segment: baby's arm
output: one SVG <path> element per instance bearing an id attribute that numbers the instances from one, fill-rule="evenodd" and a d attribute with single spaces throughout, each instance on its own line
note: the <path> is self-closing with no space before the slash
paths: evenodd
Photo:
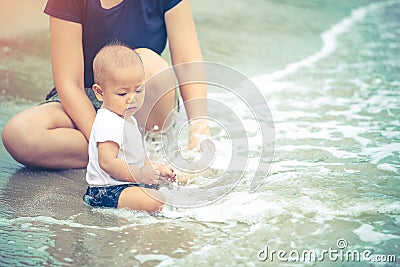
<path id="1" fill-rule="evenodd" d="M 169 181 L 175 181 L 175 177 L 176 175 L 174 172 L 174 170 L 171 165 L 168 164 L 160 165 L 157 164 L 152 162 L 149 158 L 146 158 L 145 160 L 145 164 L 152 165 L 155 169 L 159 170 L 160 174 L 160 178 L 168 182 Z"/>
<path id="2" fill-rule="evenodd" d="M 176 177 L 174 170 L 171 165 L 167 164 L 163 164 L 165 165 L 160 165 L 159 164 L 158 169 L 160 172 L 160 177 L 161 177 L 165 180 L 171 181 L 175 181 Z"/>
<path id="3" fill-rule="evenodd" d="M 158 184 L 160 172 L 151 165 L 146 164 L 140 168 L 135 166 L 129 165 L 124 161 L 118 157 L 119 147 L 117 143 L 110 141 L 104 142 L 98 142 L 98 159 L 100 167 L 110 175 L 115 178 L 121 180 L 131 182 L 149 184 Z"/>

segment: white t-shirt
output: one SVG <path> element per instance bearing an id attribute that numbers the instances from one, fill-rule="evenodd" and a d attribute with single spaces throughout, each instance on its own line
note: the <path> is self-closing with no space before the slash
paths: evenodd
<path id="1" fill-rule="evenodd" d="M 118 157 L 126 162 L 130 165 L 134 165 L 141 168 L 144 164 L 145 154 L 141 135 L 138 128 L 136 119 L 132 116 L 131 118 L 133 123 L 129 122 L 118 115 L 105 108 L 98 109 L 98 111 L 91 131 L 88 150 L 89 154 L 89 162 L 87 167 L 86 180 L 89 186 L 107 186 L 123 184 L 129 184 L 130 182 L 119 180 L 111 176 L 106 172 L 100 168 L 98 160 L 97 142 L 113 141 L 119 145 L 119 150 Z"/>

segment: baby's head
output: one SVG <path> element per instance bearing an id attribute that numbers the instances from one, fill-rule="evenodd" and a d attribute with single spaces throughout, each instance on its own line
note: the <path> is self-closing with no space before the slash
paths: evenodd
<path id="1" fill-rule="evenodd" d="M 94 85 L 92 87 L 96 95 L 97 99 L 103 102 L 103 107 L 108 109 L 122 117 L 133 115 L 142 105 L 144 101 L 144 88 L 143 84 L 145 79 L 143 62 L 138 54 L 130 48 L 119 43 L 112 43 L 102 48 L 97 54 L 93 62 Z"/>

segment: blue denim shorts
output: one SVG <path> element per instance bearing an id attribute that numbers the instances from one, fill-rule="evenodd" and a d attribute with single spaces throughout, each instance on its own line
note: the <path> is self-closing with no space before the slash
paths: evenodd
<path id="1" fill-rule="evenodd" d="M 134 186 L 148 188 L 158 190 L 160 185 L 152 184 L 148 184 L 134 183 L 132 184 L 126 184 L 110 186 L 102 187 L 88 187 L 84 196 L 83 197 L 83 201 L 87 204 L 94 207 L 99 207 L 118 208 L 118 202 L 120 195 L 125 188 Z"/>

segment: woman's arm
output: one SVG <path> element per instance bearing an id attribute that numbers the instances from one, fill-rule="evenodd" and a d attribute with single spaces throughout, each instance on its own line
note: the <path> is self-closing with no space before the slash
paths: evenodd
<path id="1" fill-rule="evenodd" d="M 183 1 L 170 10 L 165 13 L 165 18 L 168 36 L 169 46 L 171 54 L 172 64 L 177 65 L 189 62 L 202 62 L 203 60 L 196 31 L 189 0 L 181 0 Z M 180 86 L 182 97 L 184 101 L 190 100 L 195 98 L 199 98 L 205 100 L 207 96 L 207 89 L 205 84 L 189 84 Z M 207 116 L 206 100 L 202 105 L 198 105 L 191 107 L 190 102 L 187 106 L 185 102 L 185 108 L 187 108 L 188 118 L 189 120 L 198 116 Z M 180 73 L 177 73 L 178 79 L 186 81 L 186 77 L 180 77 Z M 196 77 L 200 77 L 201 74 L 196 73 Z M 188 74 L 185 70 L 182 74 Z"/>
<path id="2" fill-rule="evenodd" d="M 65 111 L 75 124 L 76 128 L 83 133 L 88 141 L 95 116 L 95 111 L 89 99 L 86 95 L 84 88 L 84 65 L 82 41 L 82 28 L 81 24 L 59 19 L 54 17 L 50 17 L 51 56 L 52 63 L 53 79 L 63 107 Z"/>
<path id="3" fill-rule="evenodd" d="M 183 0 L 177 6 L 166 12 L 165 17 L 172 62 L 173 65 L 177 65 L 190 62 L 198 62 L 181 68 L 177 66 L 176 71 L 177 77 L 180 83 L 191 82 L 201 80 L 205 81 L 204 67 L 202 63 L 203 59 L 197 35 L 189 0 Z M 189 120 L 199 117 L 203 117 L 207 116 L 207 85 L 204 83 L 193 83 L 180 85 L 180 90 L 185 106 Z M 191 128 L 191 133 L 188 148 L 191 149 L 199 145 L 194 136 L 209 135 L 209 130 L 205 121 L 199 120 L 194 123 Z M 193 76 L 195 80 L 190 80 Z M 193 101 L 190 100 L 197 99 Z"/>

